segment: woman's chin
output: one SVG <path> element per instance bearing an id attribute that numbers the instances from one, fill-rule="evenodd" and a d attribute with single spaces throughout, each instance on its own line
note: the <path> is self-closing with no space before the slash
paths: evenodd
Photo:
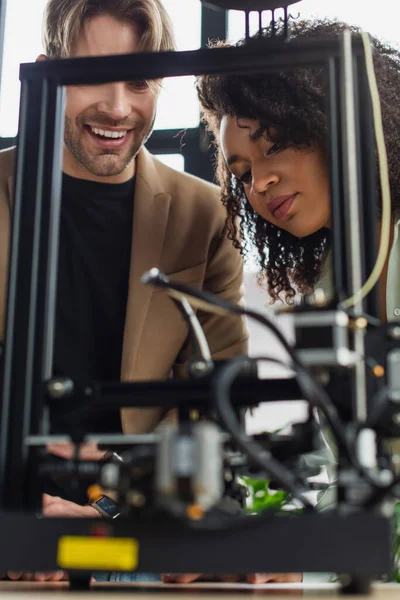
<path id="1" fill-rule="evenodd" d="M 305 223 L 297 222 L 296 224 L 296 220 L 294 217 L 291 221 L 286 224 L 286 227 L 281 227 L 289 233 L 294 236 L 298 238 L 304 238 L 312 235 L 319 231 L 326 226 L 322 224 L 315 224 L 311 227 L 309 223 Z"/>
<path id="2" fill-rule="evenodd" d="M 282 228 L 284 229 L 290 234 L 297 238 L 304 238 L 310 236 L 320 230 L 320 228 L 316 229 L 307 227 L 301 228 L 294 227 L 292 228 Z"/>

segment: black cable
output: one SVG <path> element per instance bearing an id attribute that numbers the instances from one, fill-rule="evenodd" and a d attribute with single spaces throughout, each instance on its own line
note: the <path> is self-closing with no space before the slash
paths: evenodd
<path id="1" fill-rule="evenodd" d="M 299 386 L 304 396 L 313 406 L 318 408 L 323 412 L 332 431 L 335 436 L 338 446 L 342 451 L 351 465 L 356 469 L 359 474 L 366 478 L 371 485 L 380 489 L 379 481 L 366 471 L 360 464 L 356 455 L 355 446 L 355 438 L 352 443 L 348 440 L 344 426 L 333 403 L 324 388 L 316 382 L 311 373 L 298 357 L 295 351 L 289 344 L 277 327 L 263 315 L 251 310 L 238 307 L 243 313 L 269 328 L 277 337 L 289 354 L 293 361 L 293 369 L 296 373 Z"/>
<path id="2" fill-rule="evenodd" d="M 360 429 L 357 429 L 350 442 L 347 438 L 343 427 L 343 430 L 337 428 L 335 429 L 332 428 L 333 433 L 336 434 L 336 439 L 338 442 L 337 432 L 343 433 L 344 437 L 341 447 L 344 450 L 350 465 L 357 471 L 359 475 L 365 479 L 374 489 L 381 489 L 381 484 L 378 478 L 364 468 L 360 463 L 357 457 L 356 450 L 356 442 Z M 318 394 L 320 400 L 321 395 L 325 395 L 328 401 L 324 400 L 324 405 L 329 408 L 334 408 L 328 395 L 323 388 L 318 385 L 307 370 L 302 371 L 302 367 L 300 365 L 300 371 L 296 371 L 298 376 L 298 381 L 299 385 L 308 400 L 310 398 L 310 394 Z M 325 410 L 322 410 L 327 418 L 328 416 Z M 334 411 L 330 416 L 331 417 L 335 418 Z M 328 419 L 328 423 L 332 426 L 332 421 Z M 304 383 L 306 387 L 302 387 Z"/>
<path id="3" fill-rule="evenodd" d="M 360 464 L 357 458 L 355 448 L 355 440 L 352 444 L 347 437 L 345 428 L 340 418 L 336 408 L 333 404 L 329 396 L 323 387 L 317 383 L 308 369 L 297 356 L 296 352 L 288 343 L 282 334 L 275 325 L 262 315 L 252 310 L 244 309 L 247 315 L 253 318 L 270 329 L 277 337 L 288 352 L 293 361 L 292 367 L 296 374 L 298 383 L 304 397 L 313 406 L 318 408 L 323 412 L 332 431 L 336 439 L 338 447 L 346 457 L 348 461 L 357 471 L 360 474 L 367 479 L 369 483 L 375 487 L 378 483 Z"/>
<path id="4" fill-rule="evenodd" d="M 360 425 L 357 434 L 364 428 L 375 428 L 385 411 L 389 406 L 389 391 L 386 385 L 377 391 L 373 396 L 371 404 L 373 408 L 368 416 L 366 421 Z"/>
<path id="5" fill-rule="evenodd" d="M 297 356 L 295 351 L 274 323 L 260 313 L 226 301 L 211 293 L 177 282 L 170 281 L 167 277 L 155 269 L 145 274 L 142 278 L 143 283 L 149 283 L 168 290 L 174 290 L 186 297 L 205 302 L 211 306 L 216 306 L 227 312 L 250 317 L 266 327 L 274 334 L 293 361 L 293 367 L 298 377 L 298 381 L 306 400 L 323 412 L 335 436 L 338 447 L 343 453 L 351 464 L 360 471 L 360 467 L 357 463 L 354 451 L 351 448 L 346 436 L 346 432 L 335 407 L 326 391 L 314 380 L 311 374 Z M 101 403 L 95 405 L 83 407 L 72 411 L 77 417 L 92 411 L 101 409 Z M 70 414 L 63 417 L 65 419 L 73 416 Z"/>
<path id="6" fill-rule="evenodd" d="M 276 357 L 264 356 L 250 357 L 246 356 L 247 360 L 251 359 L 250 360 L 255 363 L 260 362 L 268 362 L 273 363 L 286 368 L 293 370 L 290 365 L 282 360 L 275 358 Z M 309 482 L 308 482 L 302 478 L 297 477 L 298 480 L 305 488 L 309 486 Z M 259 445 L 260 451 L 265 453 L 265 448 Z M 312 491 L 309 487 L 307 491 Z M 231 407 L 231 402 L 230 405 Z"/>
<path id="7" fill-rule="evenodd" d="M 192 346 L 194 360 L 203 361 L 207 363 L 212 363 L 208 343 L 205 349 L 201 347 L 201 342 L 196 331 L 196 323 L 200 329 L 201 326 L 197 319 L 197 317 L 194 312 L 188 301 L 185 302 L 172 298 L 172 300 L 179 311 L 188 327 L 190 341 Z M 200 331 L 204 337 L 204 341 L 206 344 L 206 339 L 201 329 Z M 207 356 L 203 355 L 207 352 Z"/>
<path id="8" fill-rule="evenodd" d="M 296 479 L 289 470 L 284 467 L 270 455 L 268 459 L 268 471 L 290 491 L 294 497 L 299 497 L 297 487 Z M 241 448 L 245 454 L 251 453 L 250 457 L 263 471 L 267 470 L 265 462 L 259 462 L 259 457 L 260 453 L 265 454 L 266 452 L 263 447 L 246 436 L 246 440 L 250 445 Z M 231 426 L 236 419 L 235 413 L 232 409 L 233 420 L 230 427 L 227 426 L 226 418 L 231 418 L 227 415 L 230 409 L 230 402 L 228 402 L 228 411 L 223 408 L 218 408 L 218 403 L 216 403 L 218 411 L 228 430 L 238 445 L 239 445 L 237 436 L 235 432 L 238 424 Z M 106 407 L 97 404 L 76 408 L 69 417 L 85 414 L 91 413 L 94 409 L 101 410 Z M 290 366 L 283 361 L 272 357 L 258 357 L 250 360 L 260 361 L 262 360 L 275 363 L 286 368 Z M 240 356 L 240 370 L 243 364 L 247 363 L 250 358 L 246 356 Z M 80 443 L 75 445 L 75 452 L 74 461 L 79 453 Z M 301 498 L 301 502 L 309 507 L 313 506 L 305 499 Z M 306 489 L 307 485 L 304 481 L 297 478 Z M 309 489 L 306 491 L 313 491 Z"/>
<path id="9" fill-rule="evenodd" d="M 296 480 L 292 475 L 290 471 L 273 459 L 274 463 L 268 463 L 269 465 L 268 469 L 278 481 L 281 481 L 284 486 L 291 490 L 292 490 L 291 485 L 296 485 Z M 94 410 L 102 410 L 108 408 L 108 402 L 105 406 L 97 403 L 76 408 L 69 414 L 63 415 L 62 420 L 67 420 L 72 421 L 73 417 L 86 416 Z M 257 463 L 260 468 L 264 471 L 266 470 L 266 463 L 262 462 L 261 464 L 257 461 L 259 457 L 260 452 L 265 454 L 265 449 L 256 442 L 255 442 L 246 436 L 252 447 L 252 451 L 247 445 L 246 449 L 241 448 L 244 453 L 252 452 L 250 459 Z M 281 360 L 271 357 L 264 357 L 266 356 L 250 359 L 256 361 L 267 361 L 275 363 L 287 368 L 291 366 Z M 248 362 L 249 357 L 245 356 L 241 356 L 241 365 Z M 229 430 L 237 443 L 237 438 L 235 435 L 235 426 L 233 429 L 233 433 L 227 426 L 228 432 Z M 278 467 L 278 472 L 276 473 L 272 471 L 274 465 Z M 307 485 L 304 481 L 297 478 L 305 488 Z M 75 452 L 79 452 L 79 444 L 76 444 L 75 448 Z M 293 480 L 291 484 L 287 482 L 287 476 Z M 280 467 L 286 473 L 282 475 L 282 471 L 279 471 Z M 233 418 L 236 419 L 236 416 L 233 410 Z M 256 455 L 253 453 L 256 448 Z M 221 415 L 221 410 L 218 411 Z M 224 414 L 226 417 L 226 410 Z"/>
<path id="10" fill-rule="evenodd" d="M 390 484 L 386 486 L 376 487 L 375 489 L 361 506 L 363 508 L 372 509 L 385 499 L 386 496 L 391 493 L 396 486 L 400 484 L 400 476 L 396 476 Z"/>
<path id="11" fill-rule="evenodd" d="M 178 282 L 172 281 L 157 269 L 153 269 L 142 276 L 141 283 L 150 284 L 164 289 L 175 298 L 184 296 L 202 309 L 212 311 L 212 307 L 217 307 L 219 314 L 226 312 L 250 317 L 268 328 L 280 342 L 293 361 L 293 368 L 297 375 L 298 381 L 306 400 L 323 412 L 335 436 L 338 447 L 346 457 L 350 465 L 375 488 L 381 488 L 380 482 L 359 463 L 355 449 L 356 437 L 350 442 L 347 437 L 345 428 L 334 405 L 323 387 L 317 383 L 310 372 L 298 357 L 294 349 L 290 345 L 275 324 L 261 313 L 229 302 L 209 292 Z"/>
<path id="12" fill-rule="evenodd" d="M 234 411 L 231 405 L 230 398 L 230 391 L 233 383 L 240 373 L 244 364 L 248 362 L 248 357 L 245 355 L 234 358 L 226 365 L 213 377 L 212 384 L 212 392 L 215 406 L 222 424 L 231 435 L 238 448 L 255 464 L 265 472 L 273 477 L 280 482 L 284 489 L 290 492 L 293 497 L 301 501 L 304 507 L 313 509 L 312 503 L 303 495 L 303 491 L 299 490 L 296 479 L 290 471 L 280 463 L 273 458 L 264 448 L 241 431 Z"/>
<path id="13" fill-rule="evenodd" d="M 351 464 L 355 464 L 355 454 L 352 450 L 346 436 L 346 432 L 335 407 L 325 390 L 314 380 L 311 374 L 298 357 L 295 351 L 275 324 L 261 313 L 229 302 L 209 292 L 178 282 L 171 280 L 157 269 L 153 269 L 143 275 L 141 281 L 146 284 L 150 284 L 164 289 L 168 292 L 174 292 L 170 295 L 177 297 L 176 292 L 189 300 L 200 301 L 200 303 L 206 303 L 211 307 L 217 307 L 229 313 L 250 317 L 266 327 L 272 332 L 292 359 L 294 366 L 292 367 L 298 375 L 298 380 L 306 399 L 316 407 L 322 410 L 336 438 L 337 444 Z M 208 308 L 199 306 L 204 310 Z"/>
<path id="14" fill-rule="evenodd" d="M 298 357 L 294 349 L 290 345 L 275 324 L 262 314 L 256 311 L 232 304 L 211 293 L 177 282 L 170 281 L 167 277 L 155 269 L 144 275 L 142 281 L 174 292 L 176 297 L 176 292 L 182 296 L 198 300 L 203 303 L 221 308 L 225 312 L 232 313 L 249 317 L 257 321 L 268 328 L 280 342 L 293 361 L 293 368 L 296 374 L 305 399 L 323 412 L 336 438 L 338 446 L 347 458 L 350 464 L 375 487 L 378 483 L 366 472 L 358 462 L 354 448 L 354 444 L 350 445 L 346 435 L 346 432 L 335 407 L 326 391 L 313 379 L 312 375 Z M 84 407 L 80 410 L 73 411 L 77 416 L 95 409 L 101 409 L 101 405 L 97 404 L 96 406 Z"/>
<path id="15" fill-rule="evenodd" d="M 311 405 L 321 410 L 324 414 L 331 429 L 335 436 L 339 448 L 342 450 L 350 464 L 354 464 L 355 458 L 355 454 L 347 438 L 344 426 L 341 421 L 336 409 L 332 403 L 330 398 L 326 391 L 314 379 L 309 371 L 300 362 L 294 364 L 294 368 L 300 388 L 305 399 L 309 401 Z"/>

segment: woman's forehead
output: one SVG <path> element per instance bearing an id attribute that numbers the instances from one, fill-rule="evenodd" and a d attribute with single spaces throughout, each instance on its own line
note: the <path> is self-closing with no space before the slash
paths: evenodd
<path id="1" fill-rule="evenodd" d="M 225 115 L 222 119 L 220 128 L 221 134 L 232 133 L 237 133 L 241 131 L 248 135 L 253 133 L 258 130 L 260 126 L 260 122 L 258 120 L 244 117 L 239 117 L 231 115 Z"/>
<path id="2" fill-rule="evenodd" d="M 259 129 L 260 123 L 256 120 L 245 118 L 239 118 L 231 116 L 224 116 L 221 121 L 220 132 L 220 147 L 223 155 L 228 165 L 232 164 L 248 153 L 249 149 L 247 145 L 251 143 L 251 135 Z"/>
<path id="3" fill-rule="evenodd" d="M 268 139 L 268 134 L 262 126 L 259 121 L 255 119 L 232 116 L 225 116 L 221 119 L 220 130 L 220 144 L 224 153 L 225 153 L 227 148 L 238 147 L 243 147 L 248 144 L 256 141 L 261 137 Z"/>

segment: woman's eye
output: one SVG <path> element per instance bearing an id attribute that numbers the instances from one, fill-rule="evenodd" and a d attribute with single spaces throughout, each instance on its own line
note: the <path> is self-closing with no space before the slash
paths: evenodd
<path id="1" fill-rule="evenodd" d="M 274 144 L 268 149 L 267 155 L 273 154 L 277 152 L 282 149 L 282 144 L 278 142 Z"/>
<path id="2" fill-rule="evenodd" d="M 238 180 L 242 183 L 246 183 L 250 182 L 251 178 L 251 171 L 249 170 L 245 173 L 239 177 L 238 176 Z"/>

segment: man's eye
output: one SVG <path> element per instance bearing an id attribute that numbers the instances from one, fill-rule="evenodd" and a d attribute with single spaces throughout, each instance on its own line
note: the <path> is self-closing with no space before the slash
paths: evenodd
<path id="1" fill-rule="evenodd" d="M 238 180 L 242 183 L 246 183 L 250 182 L 251 178 L 251 170 L 246 171 L 244 174 L 239 177 L 238 176 Z"/>
<path id="2" fill-rule="evenodd" d="M 136 80 L 130 82 L 130 86 L 135 89 L 144 90 L 148 88 L 148 82 L 145 80 Z"/>

